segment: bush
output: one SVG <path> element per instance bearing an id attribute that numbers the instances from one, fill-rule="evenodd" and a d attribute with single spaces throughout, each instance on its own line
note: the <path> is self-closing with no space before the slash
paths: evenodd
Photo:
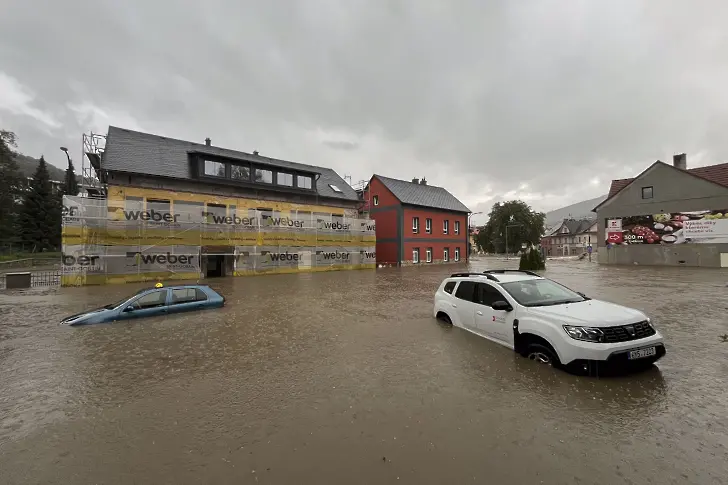
<path id="1" fill-rule="evenodd" d="M 545 270 L 545 262 L 539 250 L 534 248 L 530 248 L 522 253 L 519 265 L 519 270 L 527 270 L 532 271 Z"/>

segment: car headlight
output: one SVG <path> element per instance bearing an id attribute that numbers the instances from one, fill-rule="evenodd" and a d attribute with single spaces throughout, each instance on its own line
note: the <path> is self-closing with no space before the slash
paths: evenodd
<path id="1" fill-rule="evenodd" d="M 601 329 L 593 327 L 588 327 L 564 325 L 563 327 L 567 334 L 572 338 L 578 340 L 598 343 L 603 341 L 604 334 Z"/>

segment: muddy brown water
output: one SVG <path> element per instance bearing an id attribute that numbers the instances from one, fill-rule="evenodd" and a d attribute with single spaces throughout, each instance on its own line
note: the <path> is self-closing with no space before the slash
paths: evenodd
<path id="1" fill-rule="evenodd" d="M 667 340 L 668 355 L 652 370 L 638 375 L 605 379 L 575 377 L 520 358 L 511 351 L 459 329 L 444 327 L 431 318 L 433 292 L 444 276 L 462 267 L 448 266 L 226 279 L 212 282 L 229 298 L 225 309 L 109 325 L 70 329 L 56 324 L 61 317 L 123 297 L 139 287 L 134 285 L 0 293 L 0 483 L 129 484 L 267 483 L 272 484 L 396 483 L 593 484 L 631 483 L 728 484 L 728 346 L 718 336 L 728 332 L 728 271 L 679 268 L 603 267 L 585 262 L 550 262 L 547 275 L 589 295 L 639 308 L 651 314 Z M 484 259 L 472 263 L 473 270 L 516 263 Z"/>

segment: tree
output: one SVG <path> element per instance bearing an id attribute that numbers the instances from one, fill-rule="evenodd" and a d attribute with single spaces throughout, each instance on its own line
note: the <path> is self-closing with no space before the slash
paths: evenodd
<path id="1" fill-rule="evenodd" d="M 54 250 L 60 246 L 61 214 L 60 199 L 53 191 L 44 157 L 41 156 L 29 188 L 24 195 L 19 220 L 20 233 L 23 243 L 31 246 L 37 251 Z"/>
<path id="2" fill-rule="evenodd" d="M 18 201 L 22 180 L 15 158 L 17 154 L 13 149 L 17 146 L 15 133 L 3 130 L 0 130 L 0 228 L 3 228 L 3 236 L 0 236 L 0 240 L 12 241 L 13 228 L 15 228 L 17 217 Z"/>
<path id="3" fill-rule="evenodd" d="M 544 231 L 545 214 L 533 211 L 529 205 L 519 199 L 502 203 L 496 203 L 491 210 L 488 221 L 478 234 L 478 245 L 488 252 L 495 253 L 515 253 L 521 250 L 522 244 L 535 245 L 539 243 Z M 506 249 L 506 240 L 508 245 Z"/>
<path id="4" fill-rule="evenodd" d="M 64 183 L 63 188 L 63 193 L 66 195 L 76 196 L 79 192 L 79 188 L 77 180 L 73 163 L 69 157 L 68 163 L 68 167 L 66 170 Z"/>

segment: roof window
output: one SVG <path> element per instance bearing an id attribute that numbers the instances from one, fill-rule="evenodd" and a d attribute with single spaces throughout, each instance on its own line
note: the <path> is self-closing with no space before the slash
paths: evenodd
<path id="1" fill-rule="evenodd" d="M 338 193 L 342 193 L 342 191 L 338 186 L 331 184 L 329 184 L 329 186 L 333 191 Z"/>

